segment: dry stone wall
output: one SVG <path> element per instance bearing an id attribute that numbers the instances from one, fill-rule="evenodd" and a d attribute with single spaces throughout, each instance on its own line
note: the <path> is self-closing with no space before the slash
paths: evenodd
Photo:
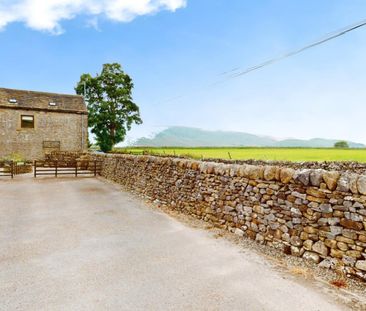
<path id="1" fill-rule="evenodd" d="M 96 157 L 92 154 L 87 152 L 69 152 L 63 151 L 65 152 L 59 151 L 55 151 L 45 155 L 45 161 L 56 161 L 65 162 L 86 161 L 94 160 L 95 158 Z"/>
<path id="2" fill-rule="evenodd" d="M 150 198 L 177 210 L 197 217 L 241 236 L 246 236 L 260 243 L 279 248 L 288 254 L 314 261 L 323 267 L 339 270 L 366 280 L 366 176 L 347 171 L 343 172 L 321 169 L 296 169 L 271 165 L 226 164 L 191 160 L 148 156 L 116 155 L 101 156 L 104 161 L 102 175 Z"/>

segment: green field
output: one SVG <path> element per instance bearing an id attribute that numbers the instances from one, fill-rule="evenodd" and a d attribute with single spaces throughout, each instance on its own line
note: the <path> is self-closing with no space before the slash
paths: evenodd
<path id="1" fill-rule="evenodd" d="M 298 162 L 305 161 L 351 161 L 366 162 L 366 149 L 341 149 L 327 148 L 323 149 L 311 148 L 223 148 L 217 147 L 219 148 L 116 148 L 115 151 L 124 152 L 143 153 L 144 150 L 156 154 L 184 156 L 195 158 L 214 158 L 242 160 L 250 159 L 265 160 L 292 161 Z"/>

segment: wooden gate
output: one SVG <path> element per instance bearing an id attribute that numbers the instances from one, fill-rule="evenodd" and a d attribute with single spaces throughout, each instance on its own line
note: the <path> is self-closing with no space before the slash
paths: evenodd
<path id="1" fill-rule="evenodd" d="M 0 177 L 9 177 L 13 178 L 14 177 L 16 164 L 12 161 L 0 161 Z"/>
<path id="2" fill-rule="evenodd" d="M 52 176 L 56 177 L 61 176 L 76 176 L 74 177 L 83 176 L 94 176 L 100 175 L 101 171 L 102 163 L 103 162 L 94 160 L 92 161 L 74 161 L 70 162 L 60 161 L 34 161 L 34 177 L 41 176 Z"/>

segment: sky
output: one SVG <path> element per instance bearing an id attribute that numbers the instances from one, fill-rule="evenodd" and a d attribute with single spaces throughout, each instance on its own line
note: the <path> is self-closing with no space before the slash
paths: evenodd
<path id="1" fill-rule="evenodd" d="M 238 67 L 245 69 L 303 46 L 337 30 L 366 19 L 366 1 L 359 0 L 178 0 L 0 0 L 0 86 L 4 87 L 72 94 L 81 74 L 86 73 L 97 74 L 104 63 L 119 62 L 134 81 L 133 98 L 140 108 L 144 124 L 133 127 L 127 138 L 128 143 L 141 136 L 149 136 L 169 126 L 186 126 L 212 130 L 225 130 L 246 132 L 280 138 L 292 137 L 305 139 L 317 137 L 352 140 L 366 144 L 366 26 L 337 39 L 247 75 L 218 84 L 224 73 Z"/>

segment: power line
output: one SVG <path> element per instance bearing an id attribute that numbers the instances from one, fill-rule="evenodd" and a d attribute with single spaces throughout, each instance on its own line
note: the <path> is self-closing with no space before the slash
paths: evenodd
<path id="1" fill-rule="evenodd" d="M 260 64 L 246 69 L 243 71 L 232 74 L 228 77 L 232 78 L 236 78 L 242 76 L 251 72 L 280 61 L 289 57 L 294 56 L 314 47 L 318 46 L 327 42 L 334 39 L 344 35 L 352 31 L 362 27 L 366 25 L 366 19 L 360 22 L 347 27 L 334 33 L 330 34 L 326 37 L 294 51 L 289 52 L 281 56 L 271 59 Z"/>
<path id="2" fill-rule="evenodd" d="M 360 28 L 366 25 L 366 19 L 357 23 L 344 28 L 335 32 L 333 32 L 322 38 L 316 41 L 296 50 L 286 53 L 281 56 L 274 58 L 268 60 L 255 66 L 250 67 L 240 71 L 240 66 L 226 72 L 219 74 L 227 77 L 225 78 L 210 84 L 205 87 L 201 87 L 195 91 L 200 91 L 204 89 L 209 88 L 233 79 L 237 78 L 278 62 L 301 53 L 307 50 L 315 47 L 337 38 L 342 36 L 350 32 Z M 182 98 L 188 95 L 181 95 L 167 100 L 166 102 L 174 101 Z"/>

